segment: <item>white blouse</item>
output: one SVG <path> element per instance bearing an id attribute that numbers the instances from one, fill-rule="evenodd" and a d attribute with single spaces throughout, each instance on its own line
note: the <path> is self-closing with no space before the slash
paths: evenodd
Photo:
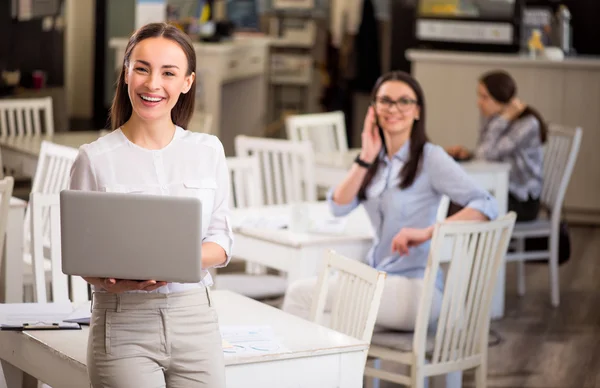
<path id="1" fill-rule="evenodd" d="M 79 190 L 198 197 L 202 202 L 202 226 L 203 242 L 213 242 L 222 246 L 227 255 L 227 260 L 222 266 L 226 266 L 230 259 L 233 237 L 229 219 L 229 176 L 222 144 L 218 138 L 207 134 L 192 132 L 176 127 L 175 135 L 170 143 L 160 150 L 148 150 L 134 144 L 118 129 L 100 138 L 92 143 L 81 146 L 79 154 L 72 166 L 69 189 Z M 170 283 L 151 292 L 167 293 L 178 292 L 200 287 L 212 285 L 212 279 L 208 271 L 204 270 L 202 283 L 194 284 Z"/>

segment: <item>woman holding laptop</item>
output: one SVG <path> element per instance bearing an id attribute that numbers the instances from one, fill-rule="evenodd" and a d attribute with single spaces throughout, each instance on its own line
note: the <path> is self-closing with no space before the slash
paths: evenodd
<path id="1" fill-rule="evenodd" d="M 195 80 L 196 56 L 190 37 L 174 27 L 163 23 L 153 23 L 140 28 L 131 37 L 125 51 L 124 60 L 111 110 L 113 132 L 81 147 L 71 173 L 70 190 L 80 190 L 198 197 L 202 203 L 202 268 L 225 266 L 229 262 L 232 242 L 228 205 L 229 193 L 228 173 L 222 144 L 215 136 L 184 131 L 193 113 L 196 84 Z M 166 283 L 159 279 L 129 280 L 98 278 L 84 278 L 94 287 L 93 308 L 88 349 L 88 371 L 93 387 L 225 387 L 225 375 L 222 345 L 216 312 L 211 304 L 208 288 L 213 282 L 207 271 L 201 282 L 196 284 Z"/>

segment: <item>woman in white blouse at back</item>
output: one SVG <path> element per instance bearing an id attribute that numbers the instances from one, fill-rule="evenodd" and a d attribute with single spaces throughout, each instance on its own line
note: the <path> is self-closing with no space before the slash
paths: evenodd
<path id="1" fill-rule="evenodd" d="M 131 36 L 125 51 L 124 61 L 111 111 L 111 120 L 114 131 L 92 143 L 82 146 L 72 169 L 70 188 L 76 190 L 136 193 L 196 197 L 202 199 L 202 261 L 205 276 L 200 284 L 164 283 L 160 279 L 136 280 L 86 278 L 94 290 L 92 318 L 88 348 L 88 371 L 93 387 L 225 387 L 222 345 L 216 312 L 211 304 L 208 288 L 213 282 L 205 268 L 227 265 L 230 255 L 232 242 L 228 203 L 229 191 L 227 166 L 222 144 L 215 136 L 185 131 L 194 110 L 196 57 L 190 38 L 174 27 L 163 23 L 154 23 L 142 27 Z"/>

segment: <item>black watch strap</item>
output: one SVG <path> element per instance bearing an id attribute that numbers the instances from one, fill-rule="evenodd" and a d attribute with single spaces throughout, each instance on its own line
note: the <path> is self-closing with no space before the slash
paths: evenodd
<path id="1" fill-rule="evenodd" d="M 372 163 L 368 163 L 361 159 L 360 158 L 360 154 L 359 156 L 358 154 L 354 160 L 355 164 L 356 163 L 360 166 L 367 169 L 371 167 L 372 165 Z"/>

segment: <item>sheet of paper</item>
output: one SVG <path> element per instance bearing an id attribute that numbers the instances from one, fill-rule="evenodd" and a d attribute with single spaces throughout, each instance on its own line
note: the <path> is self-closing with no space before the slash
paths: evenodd
<path id="1" fill-rule="evenodd" d="M 62 303 L 16 303 L 0 304 L 0 325 L 13 326 L 27 324 L 31 325 L 40 324 L 50 324 L 63 321 L 73 310 L 73 306 L 69 301 Z"/>
<path id="2" fill-rule="evenodd" d="M 74 309 L 71 314 L 64 319 L 64 322 L 73 322 L 86 325 L 90 325 L 91 313 L 91 301 L 89 301 L 81 304 Z"/>
<path id="3" fill-rule="evenodd" d="M 276 337 L 270 326 L 223 326 L 220 328 L 223 341 L 223 350 L 225 355 L 248 356 L 261 355 L 272 353 L 281 353 L 287 351 Z"/>

